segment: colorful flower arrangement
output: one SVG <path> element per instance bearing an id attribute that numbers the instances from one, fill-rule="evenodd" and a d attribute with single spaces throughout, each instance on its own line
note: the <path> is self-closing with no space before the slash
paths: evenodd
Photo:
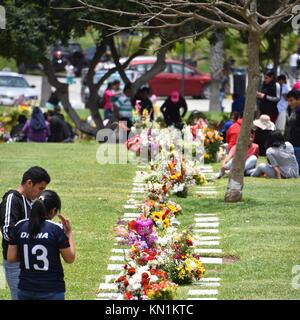
<path id="1" fill-rule="evenodd" d="M 204 136 L 204 140 L 205 152 L 204 159 L 205 163 L 216 162 L 216 160 L 217 154 L 219 150 L 223 140 L 223 138 L 219 133 L 219 132 L 213 129 L 209 128 L 204 128 L 203 130 Z"/>
<path id="2" fill-rule="evenodd" d="M 144 175 L 146 196 L 143 202 L 138 208 L 140 214 L 139 217 L 128 222 L 120 221 L 115 231 L 123 239 L 122 243 L 129 246 L 130 250 L 125 252 L 125 259 L 126 263 L 115 281 L 118 290 L 126 300 L 147 300 L 151 299 L 160 300 L 168 300 L 175 299 L 178 285 L 183 284 L 189 284 L 202 278 L 205 272 L 199 256 L 194 253 L 193 242 L 190 230 L 179 230 L 180 223 L 175 219 L 183 213 L 183 208 L 169 197 L 173 195 L 186 197 L 188 188 L 195 184 L 205 185 L 206 181 L 201 171 L 201 167 L 197 161 L 191 161 L 184 158 L 178 142 L 182 134 L 179 130 L 165 129 L 165 135 L 152 128 L 143 131 L 146 136 L 141 138 L 141 148 L 143 143 L 156 143 L 156 139 L 161 139 L 159 150 L 160 160 L 152 160 L 149 165 L 150 172 Z"/>

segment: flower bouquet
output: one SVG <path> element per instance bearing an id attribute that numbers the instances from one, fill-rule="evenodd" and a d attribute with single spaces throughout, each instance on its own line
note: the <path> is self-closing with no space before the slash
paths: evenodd
<path id="1" fill-rule="evenodd" d="M 204 128 L 203 130 L 204 136 L 204 140 L 205 152 L 204 159 L 205 163 L 216 162 L 216 157 L 222 143 L 223 139 L 219 132 L 213 129 L 208 128 Z"/>

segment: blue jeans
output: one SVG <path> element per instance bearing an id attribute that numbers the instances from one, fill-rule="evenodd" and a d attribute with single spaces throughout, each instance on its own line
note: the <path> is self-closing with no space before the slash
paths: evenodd
<path id="1" fill-rule="evenodd" d="M 4 269 L 6 280 L 8 284 L 11 294 L 12 301 L 13 300 L 18 300 L 18 287 L 19 281 L 20 267 L 19 262 L 14 263 L 10 263 L 6 260 L 3 261 L 4 267 Z"/>
<path id="2" fill-rule="evenodd" d="M 18 293 L 18 299 L 21 300 L 64 300 L 64 292 L 36 292 L 21 290 L 19 290 Z"/>
<path id="3" fill-rule="evenodd" d="M 254 155 L 252 155 L 246 160 L 245 165 L 244 174 L 246 175 L 250 175 L 251 169 L 252 171 L 255 167 L 257 162 L 257 157 Z M 233 159 L 231 159 L 226 165 L 226 170 L 230 170 L 232 169 Z"/>
<path id="4" fill-rule="evenodd" d="M 267 177 L 272 178 L 276 178 L 275 170 L 274 169 L 271 165 L 267 164 L 260 164 L 251 174 L 252 177 L 259 177 L 263 174 L 266 174 Z"/>
<path id="5" fill-rule="evenodd" d="M 105 109 L 104 112 L 104 119 L 110 119 L 112 115 L 112 110 L 110 109 Z"/>

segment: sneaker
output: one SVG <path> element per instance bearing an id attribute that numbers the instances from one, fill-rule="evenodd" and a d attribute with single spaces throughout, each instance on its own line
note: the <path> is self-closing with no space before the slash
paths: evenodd
<path id="1" fill-rule="evenodd" d="M 214 179 L 218 179 L 222 178 L 225 174 L 225 172 L 221 172 L 221 171 L 215 175 L 214 178 Z"/>

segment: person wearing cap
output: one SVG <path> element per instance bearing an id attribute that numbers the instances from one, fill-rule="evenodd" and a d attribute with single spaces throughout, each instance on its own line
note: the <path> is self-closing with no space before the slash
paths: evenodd
<path id="1" fill-rule="evenodd" d="M 253 123 L 256 127 L 255 132 L 254 144 L 255 143 L 259 145 L 259 155 L 261 156 L 265 156 L 266 154 L 266 142 L 271 132 L 275 130 L 275 125 L 271 120 L 269 116 L 265 114 L 262 114 L 259 119 L 254 120 Z"/>
<path id="2" fill-rule="evenodd" d="M 169 126 L 174 125 L 176 128 L 181 129 L 183 128 L 182 118 L 184 117 L 187 111 L 187 104 L 185 99 L 180 95 L 179 91 L 175 90 L 170 93 L 172 94 L 166 99 L 166 100 L 163 104 L 160 109 L 164 117 L 165 121 L 168 127 Z M 182 114 L 179 113 L 182 108 L 183 110 Z"/>
<path id="3" fill-rule="evenodd" d="M 299 178 L 299 168 L 295 154 L 294 149 L 291 143 L 284 140 L 282 133 L 278 130 L 271 132 L 267 142 L 267 149 L 266 153 L 268 164 L 261 163 L 257 168 L 249 172 L 252 177 L 259 177 L 264 176 L 268 178 L 286 179 L 291 178 Z"/>
<path id="4" fill-rule="evenodd" d="M 273 71 L 267 71 L 264 75 L 264 80 L 262 88 L 260 92 L 257 92 L 258 106 L 258 108 L 260 112 L 260 114 L 266 114 L 270 116 L 272 122 L 275 123 L 277 119 L 278 115 L 278 112 L 277 105 L 280 100 L 280 85 L 275 80 L 275 76 Z"/>

